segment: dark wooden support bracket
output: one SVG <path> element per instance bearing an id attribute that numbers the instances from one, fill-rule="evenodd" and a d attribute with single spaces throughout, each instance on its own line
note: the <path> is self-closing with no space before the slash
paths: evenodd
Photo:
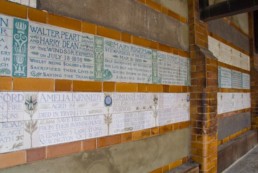
<path id="1" fill-rule="evenodd" d="M 218 3 L 210 6 L 207 6 L 207 4 L 206 0 L 200 0 L 200 8 L 201 8 L 200 12 L 200 16 L 201 20 L 206 21 L 207 21 L 220 18 L 223 17 L 230 16 L 242 13 L 249 12 L 253 11 L 258 10 L 258 0 L 227 0 L 223 2 Z"/>

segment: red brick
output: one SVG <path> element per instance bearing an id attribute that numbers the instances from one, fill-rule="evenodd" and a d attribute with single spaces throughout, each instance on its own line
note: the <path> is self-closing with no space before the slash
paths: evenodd
<path id="1" fill-rule="evenodd" d="M 39 148 L 27 150 L 27 162 L 33 162 L 41 160 L 44 160 L 46 157 L 46 149 L 45 147 L 43 148 Z"/>

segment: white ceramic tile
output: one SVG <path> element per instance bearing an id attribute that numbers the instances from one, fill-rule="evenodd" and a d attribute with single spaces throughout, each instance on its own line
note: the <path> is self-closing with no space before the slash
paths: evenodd
<path id="1" fill-rule="evenodd" d="M 232 64 L 233 66 L 241 68 L 241 54 L 238 50 L 236 53 L 236 57 L 235 55 L 232 59 Z"/>
<path id="2" fill-rule="evenodd" d="M 160 78 L 162 84 L 174 85 L 178 85 L 180 83 L 179 79 L 180 69 L 180 58 L 177 56 L 163 52 L 159 52 L 157 53 L 158 59 L 158 70 Z"/>
<path id="3" fill-rule="evenodd" d="M 249 71 L 250 69 L 250 61 L 248 56 L 233 48 L 223 43 L 218 40 L 209 36 L 208 39 L 208 43 L 209 49 L 213 54 L 214 56 L 218 58 L 219 61 L 230 65 L 244 69 Z"/>
<path id="4" fill-rule="evenodd" d="M 29 6 L 33 8 L 36 8 L 37 6 L 37 0 L 30 0 Z"/>
<path id="5" fill-rule="evenodd" d="M 208 36 L 208 45 L 209 49 L 213 54 L 214 56 L 219 58 L 219 42 L 215 39 L 212 37 Z"/>
<path id="6" fill-rule="evenodd" d="M 9 152 L 19 150 L 26 148 L 24 145 L 24 122 L 22 121 L 16 121 L 12 122 L 8 122 L 0 123 L 0 153 Z"/>
<path id="7" fill-rule="evenodd" d="M 0 15 L 0 63 L 0 75 L 3 76 L 11 76 L 12 74 L 12 49 L 13 31 L 12 33 L 13 27 L 13 18 L 8 16 Z"/>
<path id="8" fill-rule="evenodd" d="M 128 69 L 128 72 L 124 72 L 131 74 L 129 79 L 128 82 L 145 83 L 151 83 L 152 81 L 152 50 L 150 49 L 145 48 L 137 46 L 131 45 L 131 51 L 130 49 L 131 54 L 130 58 L 131 64 L 130 62 L 132 70 Z M 130 79 L 131 78 L 133 79 Z"/>
<path id="9" fill-rule="evenodd" d="M 154 100 L 153 102 L 154 97 L 153 94 L 149 94 L 133 93 L 114 93 L 112 96 L 113 100 L 113 104 L 111 110 L 112 113 L 125 112 L 141 111 L 150 110 L 154 109 Z"/>
<path id="10" fill-rule="evenodd" d="M 30 92 L 1 92 L 0 97 L 1 108 L 4 112 L 1 116 L 0 129 L 0 153 L 24 149 L 57 144 L 98 137 L 115 134 L 123 133 L 151 128 L 156 126 L 169 124 L 177 122 L 188 121 L 190 116 L 189 93 L 164 93 L 160 94 L 148 93 L 64 93 L 52 93 L 44 92 L 40 93 Z M 111 96 L 113 104 L 109 106 L 104 104 L 104 97 L 108 95 Z M 9 118 L 17 114 L 17 117 Z"/>
<path id="11" fill-rule="evenodd" d="M 242 85 L 244 89 L 250 89 L 250 75 L 248 74 L 242 73 Z"/>
<path id="12" fill-rule="evenodd" d="M 21 0 L 9 0 L 9 1 L 17 3 L 21 3 Z"/>
<path id="13" fill-rule="evenodd" d="M 251 102 L 250 93 L 244 93 L 243 96 L 243 103 L 244 103 L 243 107 L 244 109 L 252 107 L 251 106 Z"/>
<path id="14" fill-rule="evenodd" d="M 25 116 L 28 114 L 24 111 L 26 110 L 24 106 L 24 95 L 23 93 L 9 92 L 1 92 L 0 95 L 2 104 L 1 104 L 5 109 L 6 107 L 6 113 L 2 119 L 2 122 L 13 121 L 20 121 L 24 120 L 24 116 Z"/>
<path id="15" fill-rule="evenodd" d="M 219 83 L 221 88 L 231 88 L 232 86 L 231 80 L 232 82 L 231 70 L 226 68 L 220 67 L 219 68 Z"/>
<path id="16" fill-rule="evenodd" d="M 111 134 L 125 133 L 127 132 L 136 131 L 149 128 L 154 127 L 154 119 L 152 115 L 152 111 L 139 111 L 135 112 L 130 112 L 119 114 L 114 114 L 113 117 L 114 123 L 111 124 Z"/>
<path id="17" fill-rule="evenodd" d="M 67 79 L 89 80 L 93 80 L 94 76 L 94 37 L 90 35 L 57 27 L 53 27 L 48 25 L 40 24 L 34 22 L 30 22 L 29 32 L 28 65 L 28 77 L 46 78 Z"/>
<path id="18" fill-rule="evenodd" d="M 242 76 L 241 72 L 240 72 L 233 70 L 232 71 L 232 88 L 241 89 L 242 87 Z"/>
<path id="19" fill-rule="evenodd" d="M 128 44 L 110 39 L 104 38 L 104 57 L 105 61 L 104 66 L 104 74 L 110 74 L 105 76 L 104 75 L 104 80 L 119 81 L 125 82 L 146 83 L 152 83 L 152 50 L 145 48 Z"/>
<path id="20" fill-rule="evenodd" d="M 241 55 L 242 59 L 241 65 L 242 63 L 242 69 L 249 71 L 250 71 L 250 57 L 249 56 L 242 53 Z"/>
<path id="21" fill-rule="evenodd" d="M 179 74 L 179 85 L 187 86 L 189 82 L 189 76 L 188 78 L 189 72 L 189 63 L 188 58 L 186 58 L 180 57 L 180 65 L 179 69 L 180 67 Z"/>
<path id="22" fill-rule="evenodd" d="M 105 38 L 104 41 L 104 74 L 108 74 L 104 76 L 104 80 L 119 81 L 126 81 L 128 80 L 125 71 L 129 70 L 130 72 L 130 68 L 132 68 L 130 60 L 130 48 L 131 48 L 129 44 L 121 43 L 123 42 L 118 42 L 114 40 Z"/>
<path id="23" fill-rule="evenodd" d="M 244 109 L 249 108 L 250 108 L 250 93 L 218 93 L 217 97 L 218 103 L 218 114 L 220 114 L 235 111 Z"/>
<path id="24" fill-rule="evenodd" d="M 24 5 L 29 6 L 29 0 L 21 0 L 21 4 Z"/>

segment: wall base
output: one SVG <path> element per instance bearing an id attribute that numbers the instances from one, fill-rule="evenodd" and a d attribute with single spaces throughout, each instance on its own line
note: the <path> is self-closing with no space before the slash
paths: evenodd
<path id="1" fill-rule="evenodd" d="M 218 158 L 218 171 L 219 173 L 226 169 L 227 168 L 237 160 L 244 155 L 250 150 L 257 144 L 257 131 L 253 130 L 242 135 L 235 139 L 224 144 L 220 146 L 219 145 Z"/>

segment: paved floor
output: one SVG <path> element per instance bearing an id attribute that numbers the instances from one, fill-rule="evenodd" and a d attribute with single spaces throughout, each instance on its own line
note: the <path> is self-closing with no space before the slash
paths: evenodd
<path id="1" fill-rule="evenodd" d="M 229 168 L 222 173 L 258 173 L 258 146 L 257 146 L 253 149 L 246 155 L 234 164 Z"/>

